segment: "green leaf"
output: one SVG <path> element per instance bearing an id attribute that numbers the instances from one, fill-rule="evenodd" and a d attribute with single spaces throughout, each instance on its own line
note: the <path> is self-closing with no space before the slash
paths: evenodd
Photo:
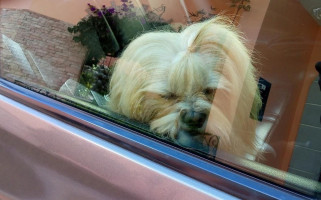
<path id="1" fill-rule="evenodd" d="M 81 40 L 79 36 L 74 36 L 73 39 L 75 42 L 79 43 Z"/>
<path id="2" fill-rule="evenodd" d="M 71 27 L 69 27 L 67 28 L 68 32 L 73 33 L 73 30 L 75 30 Z"/>

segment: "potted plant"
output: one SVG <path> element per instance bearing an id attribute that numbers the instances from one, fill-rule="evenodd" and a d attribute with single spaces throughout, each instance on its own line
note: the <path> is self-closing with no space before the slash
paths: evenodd
<path id="1" fill-rule="evenodd" d="M 85 63 L 87 65 L 97 64 L 101 58 L 105 58 L 106 56 L 117 57 L 129 43 L 134 38 L 147 31 L 165 29 L 171 29 L 168 22 L 159 17 L 158 19 L 148 17 L 156 15 L 153 11 L 145 10 L 149 7 L 144 6 L 144 14 L 140 13 L 140 9 L 136 8 L 132 2 L 127 0 L 122 0 L 121 6 L 109 7 L 103 5 L 100 9 L 88 3 L 89 10 L 90 14 L 79 22 L 75 26 L 67 28 L 70 33 L 74 34 L 73 39 L 75 42 L 80 43 L 88 49 Z"/>
<path id="2" fill-rule="evenodd" d="M 100 8 L 97 7 L 88 3 L 88 7 L 89 15 L 84 18 L 74 26 L 68 28 L 68 31 L 73 34 L 73 40 L 78 43 L 80 43 L 87 48 L 87 53 L 80 78 L 79 83 L 85 86 L 89 89 L 103 95 L 108 94 L 108 84 L 112 66 L 105 66 L 103 61 L 106 57 L 118 57 L 123 50 L 131 41 L 142 33 L 154 30 L 174 30 L 169 26 L 170 21 L 165 21 L 161 16 L 164 12 L 160 14 L 150 10 L 148 6 L 145 5 L 139 9 L 135 7 L 132 1 L 125 0 L 121 0 L 122 4 L 119 6 L 112 6 L 108 7 L 104 5 Z M 165 11 L 165 7 L 163 5 L 159 7 Z M 143 8 L 143 13 L 139 10 Z"/>

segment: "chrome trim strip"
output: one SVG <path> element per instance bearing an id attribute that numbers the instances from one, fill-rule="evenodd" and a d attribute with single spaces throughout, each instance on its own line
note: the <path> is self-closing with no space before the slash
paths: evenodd
<path id="1" fill-rule="evenodd" d="M 112 148 L 119 150 L 117 146 L 126 149 L 126 153 L 133 152 L 146 158 L 144 161 L 149 162 L 149 159 L 166 167 L 162 169 L 169 168 L 178 172 L 175 179 L 183 181 L 178 174 L 181 173 L 206 184 L 212 187 L 207 187 L 196 184 L 192 186 L 210 194 L 217 191 L 217 189 L 243 199 L 311 199 L 307 197 L 267 182 L 230 168 L 219 163 L 209 161 L 199 157 L 175 148 L 141 134 L 87 113 L 83 111 L 64 104 L 16 85 L 0 78 L 0 94 L 1 94 L 50 116 L 76 127 L 101 138 L 113 144 Z M 95 143 L 94 137 L 88 135 L 87 137 Z M 216 188 L 216 190 L 209 190 L 209 188 Z"/>

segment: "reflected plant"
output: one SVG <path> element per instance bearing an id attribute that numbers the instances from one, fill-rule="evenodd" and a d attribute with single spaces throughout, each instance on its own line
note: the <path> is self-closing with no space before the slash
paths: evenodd
<path id="1" fill-rule="evenodd" d="M 123 50 L 129 43 L 134 38 L 147 31 L 155 30 L 171 29 L 168 21 L 166 21 L 160 17 L 155 19 L 148 16 L 153 16 L 158 15 L 153 11 L 148 10 L 148 6 L 144 6 L 145 15 L 141 15 L 139 9 L 135 7 L 132 1 L 128 0 L 121 0 L 122 4 L 120 6 L 110 7 L 103 5 L 100 9 L 88 2 L 88 9 L 89 15 L 83 19 L 74 26 L 67 29 L 70 33 L 74 34 L 73 39 L 75 42 L 80 43 L 87 48 L 87 55 L 85 60 L 85 64 L 90 66 L 99 62 L 103 58 L 107 56 L 118 57 Z"/>
<path id="2" fill-rule="evenodd" d="M 230 0 L 231 2 L 231 7 L 235 7 L 239 10 L 237 10 L 238 13 L 238 11 L 243 9 L 245 11 L 250 11 L 251 7 L 250 2 L 250 0 Z"/>
<path id="3" fill-rule="evenodd" d="M 109 90 L 108 91 L 109 80 L 111 75 L 112 67 L 107 67 L 103 65 L 93 65 L 91 66 L 85 65 L 83 69 L 82 73 L 80 77 L 79 83 L 83 85 L 87 88 L 96 92 L 102 95 L 104 95 L 108 94 Z"/>
<path id="4" fill-rule="evenodd" d="M 211 12 L 208 12 L 203 9 L 201 10 L 195 11 L 197 12 L 189 12 L 189 19 L 190 19 L 192 20 L 187 23 L 197 22 L 201 22 L 209 19 L 215 16 L 216 14 L 214 13 L 216 9 L 217 8 L 215 8 L 211 6 Z"/>
<path id="5" fill-rule="evenodd" d="M 201 22 L 209 19 L 215 16 L 217 14 L 215 13 L 217 9 L 212 6 L 210 8 L 210 12 L 208 12 L 205 10 L 204 9 L 196 11 L 197 12 L 189 12 L 189 19 L 191 19 L 192 20 L 187 22 L 189 23 L 198 22 Z M 239 11 L 243 10 L 248 12 L 249 11 L 251 10 L 250 0 L 230 0 L 230 7 L 235 8 L 237 9 L 234 16 L 233 21 L 233 23 L 238 15 Z"/>
<path id="6" fill-rule="evenodd" d="M 234 22 L 240 10 L 242 10 L 247 11 L 247 12 L 251 10 L 250 0 L 230 0 L 231 2 L 231 7 L 233 7 L 237 8 L 236 14 L 234 16 L 233 22 Z"/>

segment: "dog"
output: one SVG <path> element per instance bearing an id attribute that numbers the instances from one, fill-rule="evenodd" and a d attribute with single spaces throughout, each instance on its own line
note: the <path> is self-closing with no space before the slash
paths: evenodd
<path id="1" fill-rule="evenodd" d="M 228 19 L 222 16 L 217 16 L 202 23 L 195 23 L 186 27 L 182 32 L 152 32 L 141 35 L 130 43 L 116 63 L 110 82 L 110 88 L 108 108 L 112 111 L 143 123 L 148 123 L 152 132 L 162 137 L 168 137 L 179 144 L 192 148 L 201 143 L 208 146 L 216 146 L 210 142 L 212 136 L 219 138 L 218 150 L 240 156 L 248 154 L 255 154 L 256 150 L 255 139 L 255 131 L 256 121 L 249 116 L 257 116 L 261 105 L 261 101 L 257 85 L 257 73 L 252 64 L 251 55 L 244 44 L 244 40 L 241 35 Z"/>

